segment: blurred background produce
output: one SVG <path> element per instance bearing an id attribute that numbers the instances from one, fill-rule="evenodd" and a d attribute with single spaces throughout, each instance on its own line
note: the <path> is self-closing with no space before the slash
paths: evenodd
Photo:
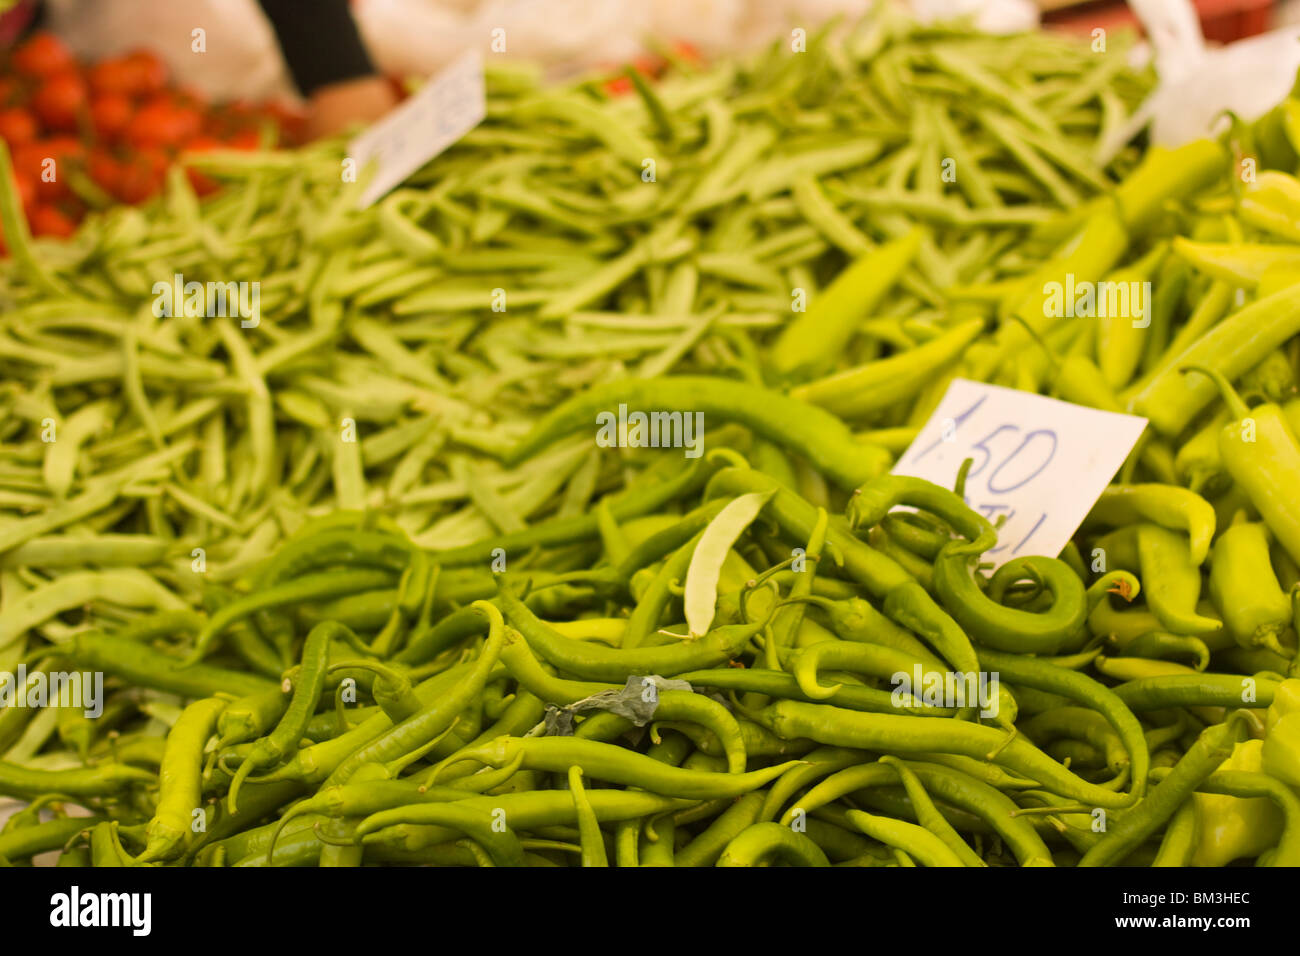
<path id="1" fill-rule="evenodd" d="M 0 136 L 10 148 L 18 188 L 32 232 L 39 236 L 69 237 L 88 209 L 144 202 L 161 192 L 166 171 L 181 151 L 199 151 L 218 147 L 248 149 L 293 142 L 301 130 L 301 118 L 285 108 L 240 104 L 209 105 L 197 94 L 172 85 L 166 66 L 153 54 L 144 50 L 99 61 L 89 68 L 75 60 L 68 48 L 54 33 L 42 32 L 32 36 L 10 52 L 0 84 Z M 211 190 L 213 182 L 194 176 L 193 185 L 201 195 Z"/>

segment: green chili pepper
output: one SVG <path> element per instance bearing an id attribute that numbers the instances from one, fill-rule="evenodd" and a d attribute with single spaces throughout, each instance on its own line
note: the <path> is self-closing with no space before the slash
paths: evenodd
<path id="1" fill-rule="evenodd" d="M 1265 525 L 1257 522 L 1235 521 L 1220 536 L 1214 546 L 1209 579 L 1210 595 L 1223 617 L 1226 626 L 1239 646 L 1250 648 L 1262 646 L 1285 655 L 1277 637 L 1292 624 L 1291 602 L 1278 584 L 1269 555 L 1269 537 Z"/>
<path id="2" fill-rule="evenodd" d="M 1242 735 L 1241 719 L 1234 715 L 1223 724 L 1207 728 L 1188 752 L 1173 769 L 1151 792 L 1145 800 L 1116 819 L 1109 827 L 1105 836 L 1083 855 L 1079 866 L 1101 866 L 1117 864 L 1172 816 L 1187 797 L 1229 757 L 1236 742 Z"/>
<path id="3" fill-rule="evenodd" d="M 945 553 L 935 563 L 935 587 L 940 599 L 957 621 L 977 642 L 1000 650 L 1044 654 L 1056 653 L 1080 634 L 1087 615 L 1084 586 L 1065 562 L 1047 558 L 1018 558 L 1002 566 L 994 577 L 987 595 L 975 584 L 964 558 Z M 1053 600 L 1049 609 L 1042 613 L 1033 613 L 998 605 L 997 600 L 1007 583 L 1030 575 L 1051 593 Z"/>
<path id="4" fill-rule="evenodd" d="M 1271 270 L 1283 269 L 1294 271 L 1300 268 L 1300 246 L 1273 245 L 1242 243 L 1208 243 L 1177 237 L 1172 242 L 1172 251 L 1206 274 L 1249 289 L 1256 287 L 1265 273 Z"/>
<path id="5" fill-rule="evenodd" d="M 330 596 L 370 591 L 392 583 L 392 573 L 385 570 L 351 570 L 338 572 L 326 572 L 301 577 L 294 581 L 256 592 L 222 607 L 212 618 L 197 638 L 192 652 L 182 663 L 182 667 L 189 667 L 201 660 L 218 636 L 233 623 L 258 610 Z"/>
<path id="6" fill-rule="evenodd" d="M 216 731 L 218 719 L 229 702 L 216 698 L 208 698 L 190 704 L 168 734 L 167 743 L 159 773 L 160 793 L 157 809 L 147 828 L 145 849 L 138 859 L 140 863 L 174 858 L 183 852 L 182 842 L 195 830 L 196 814 L 206 814 L 202 799 L 200 774 L 204 747 L 209 737 Z"/>
<path id="7" fill-rule="evenodd" d="M 782 860 L 791 865 L 808 866 L 831 866 L 825 854 L 810 838 L 778 823 L 753 823 L 734 837 L 725 847 L 716 865 L 722 867 L 754 866 L 765 860 Z"/>
<path id="8" fill-rule="evenodd" d="M 1219 446 L 1224 465 L 1236 484 L 1243 489 L 1283 548 L 1296 560 L 1300 553 L 1300 509 L 1281 492 L 1291 474 L 1300 473 L 1300 445 L 1278 406 L 1269 403 L 1249 410 L 1218 369 L 1201 366 L 1188 366 L 1208 376 L 1222 394 L 1233 420 L 1220 431 Z"/>
<path id="9" fill-rule="evenodd" d="M 1149 418 L 1153 426 L 1164 434 L 1173 435 L 1182 430 L 1215 396 L 1216 386 L 1212 376 L 1209 381 L 1184 380 L 1182 369 L 1190 367 L 1204 368 L 1228 378 L 1238 376 L 1255 365 L 1271 351 L 1300 330 L 1300 287 L 1291 287 L 1254 302 L 1231 315 L 1177 353 L 1177 342 L 1171 345 L 1170 352 L 1176 356 L 1133 396 L 1130 403 L 1132 410 Z"/>
<path id="10" fill-rule="evenodd" d="M 824 705 L 813 705 L 781 700 L 756 713 L 756 720 L 787 738 L 808 737 L 824 744 L 872 749 L 882 749 L 909 754 L 937 751 L 984 758 L 995 752 L 994 761 L 1047 785 L 1061 793 L 1108 807 L 1128 806 L 1132 799 L 1086 782 L 1065 770 L 1026 741 L 1015 739 L 1006 742 L 999 730 L 962 721 L 858 713 Z"/>
<path id="11" fill-rule="evenodd" d="M 1176 673 L 1128 680 L 1114 688 L 1114 692 L 1131 710 L 1138 712 L 1178 706 L 1240 707 L 1251 706 L 1267 707 L 1271 702 L 1279 681 L 1240 675 L 1203 673 Z"/>
<path id="12" fill-rule="evenodd" d="M 273 730 L 267 735 L 258 739 L 243 760 L 231 782 L 228 799 L 230 813 L 237 813 L 237 796 L 242 783 L 253 772 L 274 766 L 296 750 L 309 722 L 317 707 L 327 674 L 330 643 L 339 633 L 346 630 L 343 625 L 324 623 L 314 627 L 307 637 L 302 654 L 302 665 L 294 680 L 286 680 L 282 690 L 291 691 L 289 704 Z"/>
<path id="13" fill-rule="evenodd" d="M 507 463 L 519 463 L 561 436 L 582 429 L 604 427 L 598 415 L 613 415 L 616 423 L 621 405 L 633 412 L 685 415 L 692 412 L 746 425 L 772 441 L 802 455 L 844 488 L 853 487 L 888 467 L 890 456 L 883 450 L 856 442 L 839 419 L 792 399 L 777 399 L 765 390 L 725 380 L 680 376 L 649 381 L 625 381 L 591 389 L 550 413 L 506 457 Z M 610 440 L 625 441 L 616 431 Z M 681 442 L 687 438 L 683 421 Z M 648 445 L 651 435 L 642 435 Z"/>
<path id="14" fill-rule="evenodd" d="M 1200 595 L 1201 575 L 1181 535 L 1157 525 L 1145 523 L 1137 526 L 1136 540 L 1148 604 L 1165 629 L 1176 634 L 1199 634 L 1213 631 L 1222 626 L 1221 622 L 1196 614 L 1196 608 Z"/>
<path id="15" fill-rule="evenodd" d="M 505 626 L 500 612 L 488 602 L 476 602 L 473 606 L 489 620 L 489 635 L 478 658 L 462 679 L 443 697 L 400 723 L 394 725 L 343 760 L 328 777 L 327 783 L 344 782 L 364 763 L 398 759 L 424 746 L 448 729 L 468 703 L 479 696 L 497 662 L 505 637 Z"/>
<path id="16" fill-rule="evenodd" d="M 793 760 L 761 770 L 722 774 L 686 770 L 662 765 L 657 761 L 612 745 L 578 738 L 535 737 L 531 738 L 501 738 L 488 745 L 462 752 L 461 759 L 474 759 L 493 766 L 504 766 L 522 754 L 522 768 L 564 772 L 572 765 L 581 766 L 586 774 L 613 782 L 637 786 L 668 796 L 701 799 L 740 795 L 762 786 L 799 763 Z"/>
<path id="17" fill-rule="evenodd" d="M 965 349 L 985 328 L 983 319 L 971 319 L 954 326 L 937 337 L 910 350 L 814 381 L 790 390 L 791 397 L 825 408 L 844 418 L 867 416 L 913 397 L 937 371 L 957 360 Z"/>
<path id="18" fill-rule="evenodd" d="M 629 676 L 654 674 L 669 677 L 685 671 L 724 663 L 734 657 L 762 627 L 763 623 L 728 625 L 713 630 L 701 638 L 683 641 L 670 646 L 626 649 L 605 647 L 564 638 L 540 620 L 515 596 L 503 587 L 496 599 L 507 617 L 539 655 L 567 672 L 586 680 L 623 681 Z"/>
<path id="19" fill-rule="evenodd" d="M 927 481 L 906 476 L 888 475 L 876 478 L 856 489 L 848 507 L 848 516 L 851 527 L 870 527 L 880 522 L 891 508 L 903 504 L 919 507 L 941 518 L 967 539 L 969 543 L 946 545 L 946 553 L 955 556 L 977 555 L 996 545 L 997 535 L 991 524 L 981 515 L 967 507 L 960 497 Z"/>
<path id="20" fill-rule="evenodd" d="M 269 680 L 249 673 L 208 665 L 181 666 L 181 661 L 129 639 L 90 632 L 80 632 L 60 647 L 60 654 L 82 669 L 102 671 L 120 678 L 131 684 L 194 698 L 226 693 L 246 695 L 260 692 L 274 686 Z"/>

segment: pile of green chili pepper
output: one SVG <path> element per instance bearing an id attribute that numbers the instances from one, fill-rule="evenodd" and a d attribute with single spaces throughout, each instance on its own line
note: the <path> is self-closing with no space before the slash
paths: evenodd
<path id="1" fill-rule="evenodd" d="M 1300 330 L 1300 130 L 1292 100 L 1221 141 L 1125 153 L 1103 169 L 1085 157 L 1148 87 L 1122 57 L 1049 36 L 994 38 L 906 24 L 879 11 L 854 28 L 702 71 L 684 63 L 654 87 L 632 74 L 636 98 L 609 99 L 594 82 L 554 91 L 521 71 L 489 71 L 489 120 L 374 208 L 357 211 L 338 148 L 201 160 L 227 191 L 200 205 L 178 173 L 163 203 L 95 218 L 69 243 L 25 242 L 0 147 L 0 214 L 13 256 L 0 272 L 0 664 L 39 687 L 57 672 L 104 675 L 103 713 L 56 705 L 0 708 L 0 793 L 30 802 L 0 831 L 0 860 L 17 866 L 55 850 L 62 865 L 831 866 L 1298 865 L 1300 852 L 1300 694 L 1294 597 L 1300 580 L 1298 337 Z M 964 470 L 946 488 L 887 472 L 958 374 L 1149 418 L 1151 427 L 1065 551 L 982 568 L 998 529 L 963 501 Z M 1050 315 L 1043 287 L 1062 279 L 1152 282 L 1149 325 Z M 605 447 L 592 440 L 597 416 L 623 407 L 703 413 L 705 449 Z M 151 289 L 176 274 L 198 281 L 260 281 L 260 318 L 154 314 Z"/>
<path id="2" fill-rule="evenodd" d="M 379 513 L 339 511 L 307 523 L 261 564 L 253 579 L 208 613 L 162 611 L 115 632 L 85 630 L 27 655 L 35 672 L 102 671 L 110 685 L 111 731 L 52 707 L 62 747 L 78 748 L 80 767 L 0 760 L 0 791 L 36 801 L 0 835 L 0 854 L 13 863 L 58 848 L 66 865 L 767 865 L 907 866 L 1221 864 L 1249 856 L 1280 866 L 1300 861 L 1295 720 L 1300 680 L 1253 667 L 1212 634 L 1180 627 L 1177 604 L 1116 609 L 1159 587 L 1142 529 L 1166 532 L 1165 562 L 1213 522 L 1173 487 L 1116 486 L 1091 517 L 1099 527 L 1139 511 L 1136 571 L 1112 570 L 1092 580 L 1068 557 L 1012 561 L 987 580 L 970 572 L 996 531 L 954 493 L 920 480 L 878 474 L 856 488 L 846 514 L 830 511 L 753 465 L 754 433 L 736 428 L 684 469 L 692 478 L 652 512 L 616 518 L 606 497 L 586 530 L 561 517 L 482 541 L 507 561 L 494 571 L 472 554 L 428 553 Z M 894 502 L 918 504 L 898 544 L 931 569 L 928 585 L 869 541 L 868 527 Z M 293 664 L 263 677 L 245 665 L 248 643 L 287 631 Z M 937 697 L 953 675 L 997 674 L 1001 684 Z M 50 804 L 85 806 L 93 815 L 38 819 Z M 636 506 L 659 488 L 630 486 L 621 502 Z M 1236 582 L 1233 597 L 1248 598 L 1255 582 Z"/>

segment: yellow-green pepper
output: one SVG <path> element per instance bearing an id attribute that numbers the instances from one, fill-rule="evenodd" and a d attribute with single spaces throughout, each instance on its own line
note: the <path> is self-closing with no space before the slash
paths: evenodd
<path id="1" fill-rule="evenodd" d="M 1263 742 L 1263 769 L 1269 774 L 1295 788 L 1300 788 L 1300 713 L 1290 713 L 1281 717 L 1268 732 Z"/>
<path id="2" fill-rule="evenodd" d="M 1300 679 L 1290 678 L 1280 682 L 1275 691 L 1273 701 L 1267 709 L 1266 714 L 1266 731 L 1271 731 L 1278 722 L 1287 715 L 1300 712 Z"/>
<path id="3" fill-rule="evenodd" d="M 1213 794 L 1196 793 L 1193 797 L 1197 804 L 1199 834 L 1190 865 L 1201 867 L 1219 867 L 1238 859 L 1255 857 L 1275 846 L 1281 836 L 1284 820 L 1281 810 L 1270 800 L 1262 797 L 1242 798 Z M 1220 767 L 1221 771 L 1233 770 L 1259 772 L 1263 767 L 1262 749 L 1265 741 L 1250 739 L 1236 744 L 1232 754 Z"/>

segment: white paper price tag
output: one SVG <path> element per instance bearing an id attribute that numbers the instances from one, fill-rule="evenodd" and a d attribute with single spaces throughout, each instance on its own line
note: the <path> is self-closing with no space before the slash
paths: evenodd
<path id="1" fill-rule="evenodd" d="M 377 163 L 377 169 L 362 193 L 358 206 L 363 208 L 372 204 L 480 123 L 487 114 L 483 64 L 480 51 L 469 50 L 397 108 L 353 140 L 349 147 L 349 156 L 356 161 L 358 169 L 364 169 L 373 158 Z"/>
<path id="2" fill-rule="evenodd" d="M 993 522 L 1005 515 L 997 546 L 982 558 L 1000 565 L 1015 557 L 1033 554 L 1057 556 L 1131 451 L 1146 425 L 1145 418 L 1101 411 L 1021 391 L 956 378 L 935 411 L 892 470 L 895 474 L 916 476 L 951 489 L 963 459 L 974 459 L 965 487 L 966 503 Z"/>

